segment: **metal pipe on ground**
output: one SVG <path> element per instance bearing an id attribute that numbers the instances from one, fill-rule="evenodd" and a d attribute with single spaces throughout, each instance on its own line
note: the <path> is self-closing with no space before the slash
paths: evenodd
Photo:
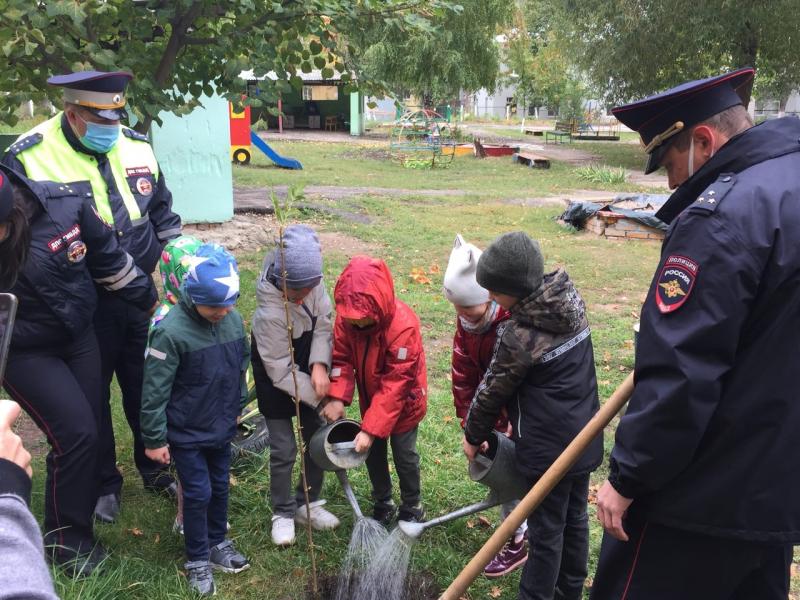
<path id="1" fill-rule="evenodd" d="M 438 599 L 441 600 L 458 600 L 522 523 L 562 479 L 597 435 L 601 435 L 603 430 L 629 399 L 634 389 L 633 374 L 631 372 L 607 401 L 541 477 L 517 506 L 500 525 Z"/>

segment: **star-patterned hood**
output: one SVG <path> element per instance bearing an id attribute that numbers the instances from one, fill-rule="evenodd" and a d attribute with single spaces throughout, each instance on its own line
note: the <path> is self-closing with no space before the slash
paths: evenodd
<path id="1" fill-rule="evenodd" d="M 196 305 L 215 306 L 231 306 L 235 304 L 239 295 L 239 274 L 236 259 L 219 244 L 203 244 L 197 251 L 195 255 L 189 258 L 190 265 L 183 287 L 185 293 Z"/>

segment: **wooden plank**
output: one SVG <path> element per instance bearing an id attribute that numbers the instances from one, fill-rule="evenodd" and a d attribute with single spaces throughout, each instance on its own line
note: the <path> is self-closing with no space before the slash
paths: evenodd
<path id="1" fill-rule="evenodd" d="M 547 158 L 528 152 L 520 152 L 512 155 L 513 162 L 524 164 L 532 168 L 537 168 L 546 169 L 550 168 L 550 162 Z"/>

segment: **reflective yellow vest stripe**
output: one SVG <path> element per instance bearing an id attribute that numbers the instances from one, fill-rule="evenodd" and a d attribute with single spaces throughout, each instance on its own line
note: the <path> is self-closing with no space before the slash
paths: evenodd
<path id="1" fill-rule="evenodd" d="M 15 156 L 23 165 L 29 178 L 36 181 L 52 181 L 62 183 L 78 181 L 89 181 L 92 187 L 96 207 L 101 218 L 112 226 L 114 222 L 113 213 L 109 200 L 107 186 L 98 168 L 96 159 L 88 154 L 75 151 L 67 140 L 61 128 L 62 112 L 22 135 L 19 140 L 39 132 L 43 137 L 42 141 L 19 153 Z M 127 168 L 148 167 L 156 182 L 158 178 L 158 165 L 149 143 L 129 138 L 121 133 L 117 143 L 107 154 L 116 185 L 132 221 L 141 218 L 141 212 L 127 181 Z"/>

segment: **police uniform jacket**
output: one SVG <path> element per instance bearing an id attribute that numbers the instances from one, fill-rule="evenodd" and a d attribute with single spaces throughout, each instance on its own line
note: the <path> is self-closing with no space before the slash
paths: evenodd
<path id="1" fill-rule="evenodd" d="M 506 408 L 512 425 L 516 451 L 517 469 L 529 478 L 537 478 L 543 474 L 598 410 L 599 404 L 592 342 L 584 303 L 566 272 L 560 269 L 544 276 L 543 284 L 535 292 L 512 307 L 510 319 L 500 324 L 492 360 L 467 413 L 464 433 L 467 441 L 476 446 L 489 438 L 502 409 Z M 570 475 L 583 475 L 597 468 L 603 459 L 602 441 L 598 436 L 570 470 Z"/>
<path id="2" fill-rule="evenodd" d="M 181 234 L 181 218 L 172 211 L 172 198 L 146 137 L 126 127 L 122 127 L 118 142 L 107 154 L 97 153 L 85 148 L 76 137 L 62 112 L 22 136 L 9 147 L 1 162 L 36 181 L 50 181 L 62 184 L 84 182 L 91 187 L 98 213 L 105 222 L 111 225 L 122 246 L 134 259 L 138 267 L 148 274 L 154 271 L 164 243 Z"/>
<path id="3" fill-rule="evenodd" d="M 90 327 L 97 303 L 95 285 L 120 295 L 143 310 L 151 308 L 158 297 L 150 277 L 137 268 L 131 256 L 120 247 L 113 232 L 98 216 L 93 204 L 91 187 L 85 181 L 68 184 L 30 182 L 30 186 L 37 196 L 36 205 L 25 207 L 30 215 L 31 237 L 29 255 L 16 283 L 9 291 L 18 297 L 19 303 L 12 340 L 12 349 L 49 347 L 78 337 Z"/>
<path id="4" fill-rule="evenodd" d="M 800 543 L 800 443 L 800 411 L 798 334 L 800 327 L 800 120 L 789 118 L 765 122 L 728 141 L 704 166 L 674 192 L 657 216 L 670 224 L 659 265 L 642 310 L 639 341 L 636 355 L 635 392 L 617 430 L 609 480 L 618 492 L 645 507 L 650 521 L 716 536 L 761 541 Z"/>

